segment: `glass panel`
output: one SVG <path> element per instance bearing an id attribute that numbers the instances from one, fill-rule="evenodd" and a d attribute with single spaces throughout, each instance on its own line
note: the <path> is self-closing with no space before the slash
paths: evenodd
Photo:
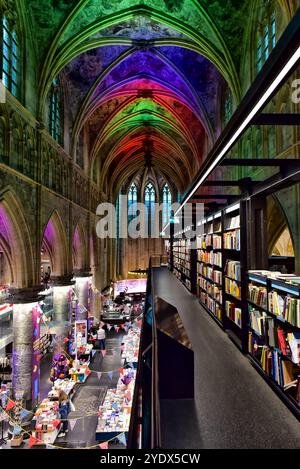
<path id="1" fill-rule="evenodd" d="M 7 74 L 3 71 L 2 76 L 2 81 L 4 85 L 4 86 L 8 88 L 9 82 L 9 78 Z"/>
<path id="2" fill-rule="evenodd" d="M 258 72 L 261 70 L 262 66 L 262 46 L 261 41 L 259 41 L 257 49 L 257 68 Z"/>
<path id="3" fill-rule="evenodd" d="M 145 189 L 145 204 L 147 209 L 148 221 L 148 231 L 149 237 L 151 234 L 151 225 L 155 223 L 155 191 L 154 187 L 152 183 L 148 183 Z"/>
<path id="4" fill-rule="evenodd" d="M 166 184 L 163 189 L 163 224 L 164 226 L 167 222 L 168 223 L 171 213 L 171 193 L 167 184 Z"/>
<path id="5" fill-rule="evenodd" d="M 275 14 L 272 15 L 271 23 L 271 27 L 272 41 L 272 47 L 274 48 L 276 45 L 276 21 Z"/>
<path id="6" fill-rule="evenodd" d="M 137 200 L 138 202 L 137 193 L 137 188 L 135 184 L 133 183 L 130 187 L 128 194 L 128 222 L 130 223 L 131 220 L 136 216 L 137 206 Z"/>
<path id="7" fill-rule="evenodd" d="M 264 56 L 265 62 L 268 59 L 269 55 L 269 30 L 268 26 L 265 26 L 264 31 Z"/>

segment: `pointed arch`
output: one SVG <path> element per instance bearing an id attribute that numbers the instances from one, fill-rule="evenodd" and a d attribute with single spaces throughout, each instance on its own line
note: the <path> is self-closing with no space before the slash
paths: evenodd
<path id="1" fill-rule="evenodd" d="M 81 221 L 78 221 L 74 229 L 72 240 L 72 254 L 73 268 L 75 272 L 85 269 L 87 266 L 87 255 L 88 249 L 86 236 Z"/>
<path id="2" fill-rule="evenodd" d="M 31 286 L 35 283 L 34 259 L 31 242 L 32 238 L 26 220 L 26 216 L 19 200 L 13 189 L 8 188 L 0 194 L 0 219 L 1 233 L 0 244 L 7 259 L 9 266 L 11 278 L 11 282 L 13 286 L 19 288 Z"/>
<path id="3" fill-rule="evenodd" d="M 56 276 L 60 276 L 64 275 L 68 273 L 69 262 L 67 237 L 64 225 L 60 216 L 57 210 L 54 210 L 49 218 L 48 222 L 46 223 L 43 231 L 42 248 L 48 252 L 51 263 L 51 273 Z"/>

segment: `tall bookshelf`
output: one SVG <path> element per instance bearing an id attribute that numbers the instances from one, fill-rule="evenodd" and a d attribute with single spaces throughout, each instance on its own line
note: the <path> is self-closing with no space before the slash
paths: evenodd
<path id="1" fill-rule="evenodd" d="M 173 244 L 173 271 L 175 275 L 186 287 L 190 291 L 192 290 L 191 279 L 192 275 L 191 270 L 192 266 L 191 257 L 191 250 L 189 244 L 189 239 L 174 239 Z"/>
<path id="2" fill-rule="evenodd" d="M 200 301 L 209 314 L 221 325 L 223 324 L 223 305 L 222 274 L 222 213 L 220 212 L 207 219 L 202 221 L 202 234 L 198 237 L 197 248 L 197 293 Z"/>
<path id="3" fill-rule="evenodd" d="M 222 233 L 223 239 L 223 269 L 224 279 L 223 283 L 224 305 L 224 320 L 223 324 L 226 331 L 239 348 L 245 351 L 247 346 L 246 339 L 245 328 L 247 321 L 247 317 L 244 310 L 245 306 L 245 286 L 243 282 L 243 277 L 246 266 L 246 237 L 244 207 L 242 202 L 226 208 L 223 212 L 223 229 Z"/>
<path id="4" fill-rule="evenodd" d="M 193 251 L 187 250 L 187 240 L 174 240 L 173 250 L 174 260 L 174 273 L 193 292 L 193 280 L 196 286 L 195 291 L 203 308 L 224 330 L 241 351 L 247 354 L 252 364 L 300 420 L 300 277 L 267 271 L 248 271 L 247 267 L 249 260 L 247 232 L 247 208 L 245 200 L 230 206 L 199 222 L 203 227 L 197 239 L 197 249 Z M 196 262 L 193 268 L 193 252 L 196 252 Z M 192 276 L 194 268 L 196 275 Z"/>
<path id="5" fill-rule="evenodd" d="M 249 272 L 247 276 L 248 290 L 247 304 L 248 310 L 248 352 L 253 364 L 262 375 L 281 396 L 291 408 L 300 414 L 300 278 L 290 276 L 286 277 L 278 273 L 263 271 L 259 272 Z"/>

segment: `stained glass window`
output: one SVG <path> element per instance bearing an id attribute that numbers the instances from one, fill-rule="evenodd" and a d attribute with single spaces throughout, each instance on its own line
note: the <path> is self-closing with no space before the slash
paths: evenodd
<path id="1" fill-rule="evenodd" d="M 145 192 L 145 203 L 147 211 L 148 232 L 148 235 L 151 236 L 152 229 L 152 223 L 154 226 L 155 222 L 155 202 L 156 200 L 155 189 L 152 183 L 150 182 L 146 185 Z"/>
<path id="2" fill-rule="evenodd" d="M 61 95 L 58 82 L 55 79 L 52 83 L 50 99 L 50 134 L 57 142 L 61 143 L 62 137 L 62 110 Z"/>
<path id="3" fill-rule="evenodd" d="M 3 42 L 2 63 L 2 81 L 5 86 L 15 97 L 19 97 L 20 69 L 20 51 L 17 33 L 15 30 L 10 28 L 10 25 L 5 15 L 4 15 L 2 19 L 2 38 Z"/>
<path id="4" fill-rule="evenodd" d="M 136 217 L 137 209 L 138 195 L 137 186 L 133 183 L 132 183 L 129 189 L 128 194 L 128 222 L 129 224 L 132 220 L 132 219 Z"/>
<path id="5" fill-rule="evenodd" d="M 269 27 L 267 24 L 264 28 L 264 60 L 266 61 L 268 59 L 269 55 Z"/>
<path id="6" fill-rule="evenodd" d="M 258 41 L 257 50 L 257 70 L 259 73 L 262 67 L 262 44 L 261 40 Z"/>
<path id="7" fill-rule="evenodd" d="M 273 49 L 276 45 L 276 18 L 274 13 L 271 18 L 271 39 L 272 47 Z"/>
<path id="8" fill-rule="evenodd" d="M 163 188 L 163 227 L 168 223 L 171 215 L 171 204 L 172 206 L 171 193 L 169 187 L 166 183 Z"/>

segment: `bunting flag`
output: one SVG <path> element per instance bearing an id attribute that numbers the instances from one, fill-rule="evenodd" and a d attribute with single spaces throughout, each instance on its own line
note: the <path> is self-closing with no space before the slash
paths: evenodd
<path id="1" fill-rule="evenodd" d="M 116 333 L 118 333 L 120 328 L 121 327 L 115 326 Z"/>
<path id="2" fill-rule="evenodd" d="M 125 327 L 123 323 L 122 325 L 121 323 L 120 328 L 124 330 L 124 326 Z"/>
<path id="3" fill-rule="evenodd" d="M 5 410 L 8 411 L 9 411 L 15 407 L 16 405 L 16 404 L 13 400 L 9 400 L 9 401 Z"/>
<path id="4" fill-rule="evenodd" d="M 13 436 L 19 435 L 20 434 L 22 430 L 20 426 L 16 425 L 17 426 L 14 426 L 12 434 L 13 434 Z"/>
<path id="5" fill-rule="evenodd" d="M 108 442 L 104 442 L 99 444 L 100 449 L 105 450 L 109 449 L 108 448 Z"/>
<path id="6" fill-rule="evenodd" d="M 38 441 L 39 440 L 31 435 L 29 441 L 29 448 L 31 449 Z"/>
<path id="7" fill-rule="evenodd" d="M 108 372 L 108 376 L 111 381 L 113 377 L 113 371 L 109 371 L 111 372 Z"/>
<path id="8" fill-rule="evenodd" d="M 92 350 L 92 357 L 94 357 L 97 351 L 96 350 Z"/>
<path id="9" fill-rule="evenodd" d="M 97 376 L 100 382 L 102 375 L 102 373 L 101 372 L 97 372 Z"/>
<path id="10" fill-rule="evenodd" d="M 106 350 L 101 350 L 101 353 L 103 357 L 104 358 L 107 352 Z"/>
<path id="11" fill-rule="evenodd" d="M 107 325 L 108 332 L 109 331 L 113 328 L 112 327 L 111 325 Z"/>
<path id="12" fill-rule="evenodd" d="M 119 368 L 119 371 L 122 376 L 124 373 L 124 369 L 123 368 Z"/>
<path id="13" fill-rule="evenodd" d="M 30 412 L 25 409 L 24 409 L 21 411 L 20 418 L 22 420 L 30 414 Z"/>
<path id="14" fill-rule="evenodd" d="M 69 339 L 68 338 L 64 338 L 63 341 L 64 343 L 68 343 L 69 341 Z"/>
<path id="15" fill-rule="evenodd" d="M 119 443 L 125 445 L 126 447 L 127 443 L 125 433 L 121 433 L 123 434 L 119 435 L 117 439 L 118 439 Z"/>
<path id="16" fill-rule="evenodd" d="M 77 419 L 73 419 L 69 420 L 69 425 L 71 432 L 73 431 L 75 426 L 77 422 Z"/>

